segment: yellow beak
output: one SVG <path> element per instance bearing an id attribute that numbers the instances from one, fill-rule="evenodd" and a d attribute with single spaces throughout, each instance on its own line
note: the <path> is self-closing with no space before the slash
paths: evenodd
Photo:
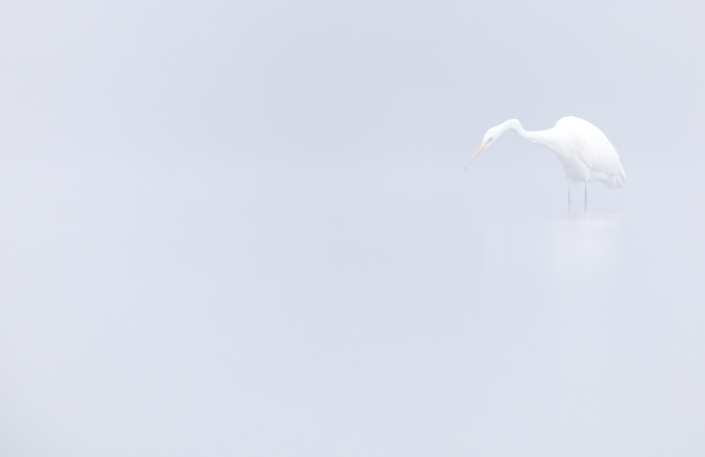
<path id="1" fill-rule="evenodd" d="M 486 142 L 483 142 L 474 154 L 466 165 L 465 168 L 467 168 L 480 154 L 483 151 L 487 144 Z"/>

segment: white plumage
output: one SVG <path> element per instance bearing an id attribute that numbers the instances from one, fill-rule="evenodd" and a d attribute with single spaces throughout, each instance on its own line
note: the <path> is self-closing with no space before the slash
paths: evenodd
<path id="1" fill-rule="evenodd" d="M 553 128 L 547 130 L 531 132 L 525 131 L 518 120 L 512 119 L 490 129 L 486 133 L 480 146 L 466 166 L 470 165 L 478 156 L 485 149 L 501 135 L 508 130 L 513 130 L 521 139 L 544 146 L 554 151 L 565 172 L 568 183 L 568 197 L 570 203 L 570 184 L 585 183 L 585 203 L 587 207 L 587 181 L 600 181 L 610 188 L 622 188 L 626 181 L 626 176 L 621 164 L 616 150 L 601 130 L 585 120 L 570 116 L 559 119 Z"/>

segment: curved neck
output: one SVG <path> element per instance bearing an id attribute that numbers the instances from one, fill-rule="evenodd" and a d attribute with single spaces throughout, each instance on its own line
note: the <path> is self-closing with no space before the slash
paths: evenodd
<path id="1" fill-rule="evenodd" d="M 500 135 L 508 130 L 513 130 L 517 135 L 517 136 L 523 140 L 545 146 L 549 146 L 550 136 L 550 130 L 538 131 L 525 131 L 518 119 L 511 119 L 500 124 Z"/>

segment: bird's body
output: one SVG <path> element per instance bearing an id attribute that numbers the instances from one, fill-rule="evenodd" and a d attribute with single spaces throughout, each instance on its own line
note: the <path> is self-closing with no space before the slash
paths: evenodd
<path id="1" fill-rule="evenodd" d="M 600 181 L 610 188 L 622 188 L 626 181 L 626 176 L 619 159 L 619 155 L 602 131 L 590 123 L 580 118 L 569 116 L 560 119 L 552 129 L 531 132 L 525 131 L 518 120 L 512 119 L 488 130 L 480 147 L 470 161 L 468 165 L 487 147 L 503 133 L 508 130 L 513 130 L 521 139 L 544 146 L 554 151 L 564 170 L 569 186 L 569 200 L 570 198 L 570 184 L 584 183 L 587 187 L 587 181 Z"/>

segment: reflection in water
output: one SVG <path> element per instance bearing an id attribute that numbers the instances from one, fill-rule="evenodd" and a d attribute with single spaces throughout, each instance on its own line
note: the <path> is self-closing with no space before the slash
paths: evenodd
<path id="1" fill-rule="evenodd" d="M 619 261 L 621 219 L 619 214 L 589 214 L 568 214 L 563 218 L 550 221 L 545 224 L 546 234 L 551 240 L 552 248 L 550 255 L 548 268 L 554 277 L 562 281 L 575 282 L 594 280 L 604 275 L 609 275 L 614 269 Z"/>
<path id="2" fill-rule="evenodd" d="M 516 436 L 527 442 L 550 447 L 559 436 L 576 443 L 589 443 L 595 435 L 605 436 L 609 433 L 604 413 L 610 410 L 611 393 L 605 391 L 611 375 L 613 333 L 610 322 L 623 246 L 623 215 L 607 213 L 569 213 L 549 218 L 521 218 L 485 221 L 482 232 L 483 296 L 482 313 L 477 315 L 482 321 L 482 355 L 478 361 L 484 381 L 479 387 L 478 400 L 482 411 L 490 420 L 482 432 L 488 435 L 501 428 L 509 417 L 541 418 L 522 421 Z M 487 442 L 501 442 L 501 437 L 497 434 Z M 518 379 L 523 387 L 517 390 Z"/>
<path id="3" fill-rule="evenodd" d="M 482 261 L 484 274 L 490 277 L 497 275 L 503 276 L 513 269 L 525 270 L 522 276 L 539 278 L 543 280 L 571 283 L 580 283 L 594 280 L 610 274 L 619 262 L 620 242 L 622 223 L 621 215 L 614 213 L 568 213 L 562 216 L 548 219 L 538 219 L 486 220 L 483 225 L 483 250 Z"/>

